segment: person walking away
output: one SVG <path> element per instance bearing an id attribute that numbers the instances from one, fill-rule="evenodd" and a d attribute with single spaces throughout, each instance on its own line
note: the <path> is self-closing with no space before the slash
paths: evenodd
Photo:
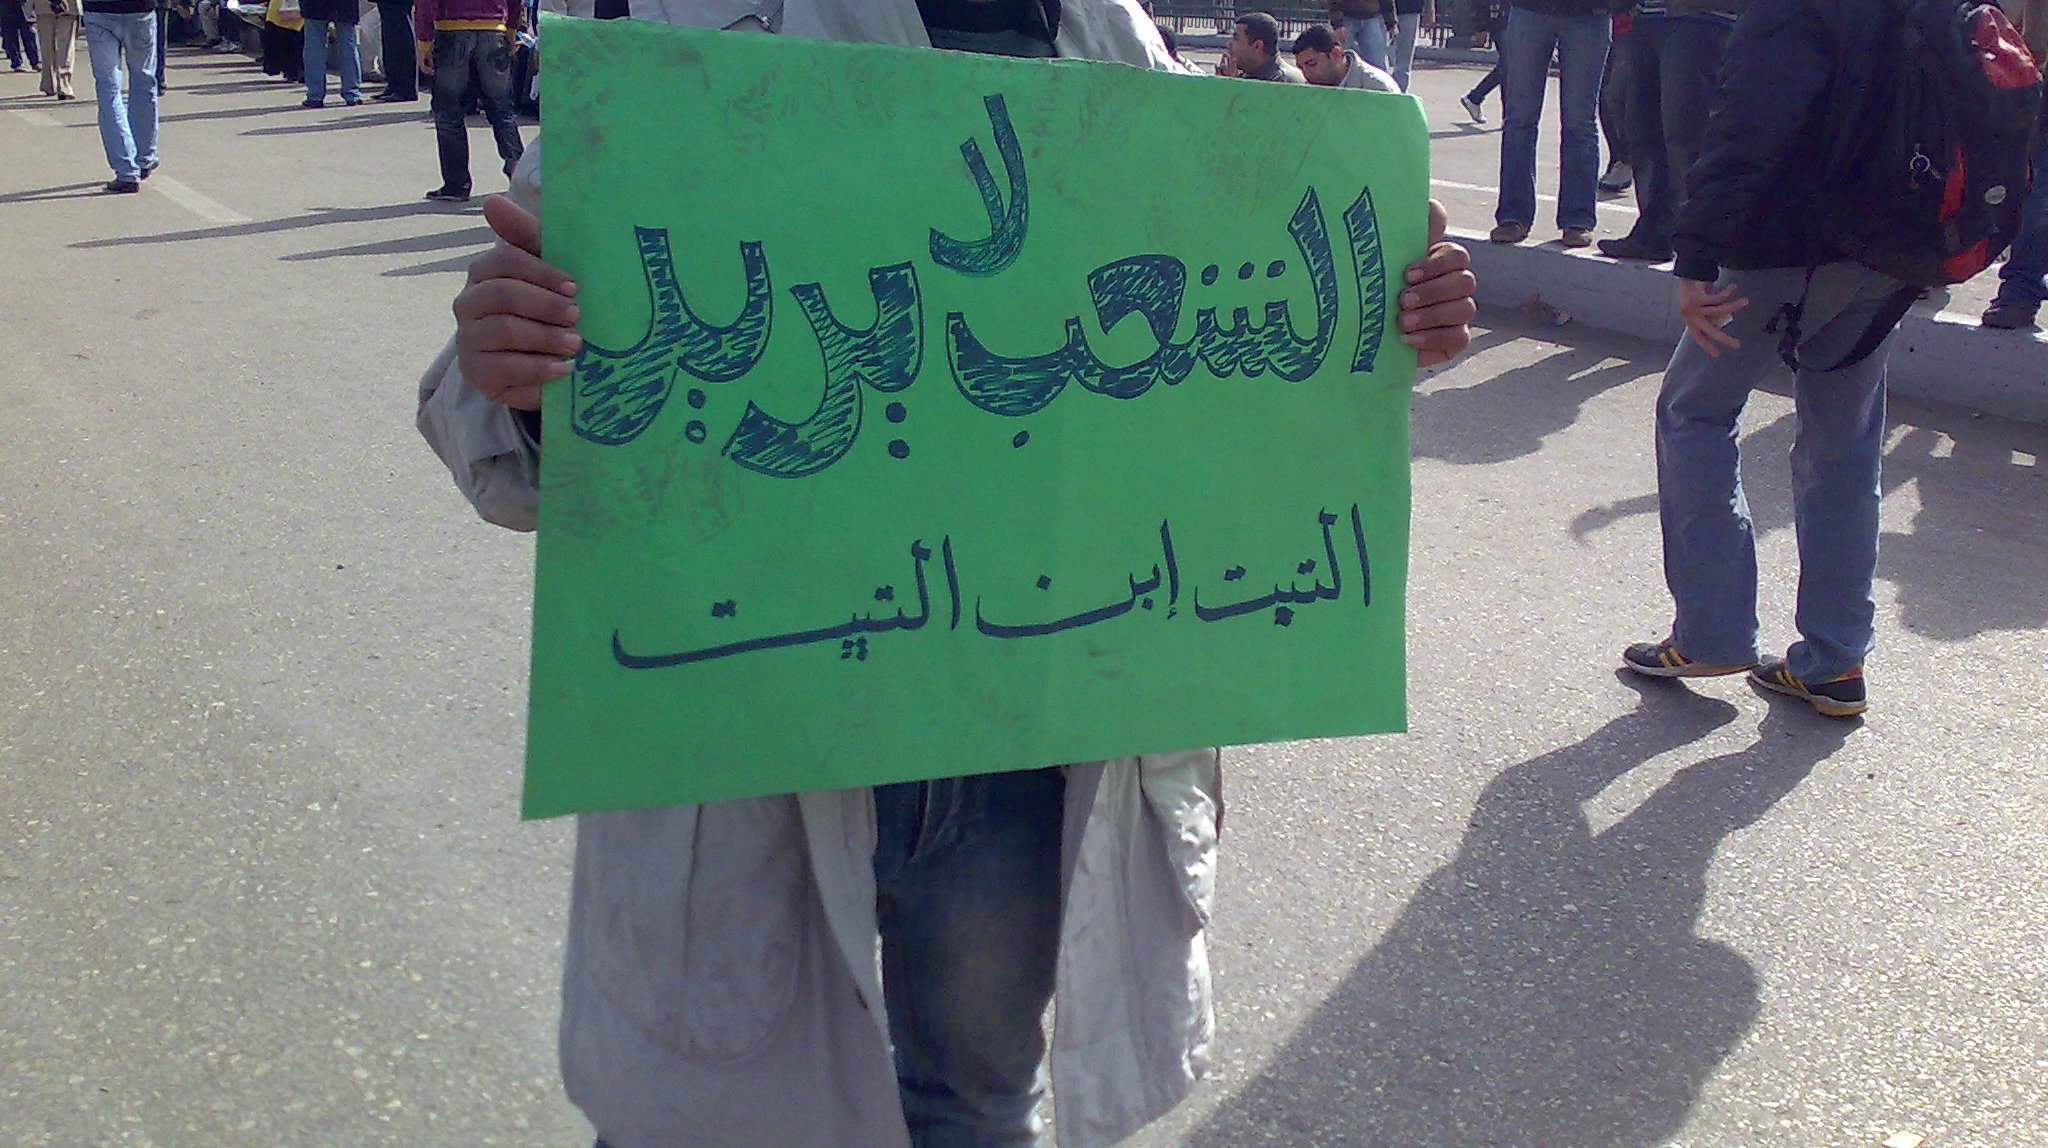
<path id="1" fill-rule="evenodd" d="M 1672 257 L 1671 235 L 1686 198 L 1685 178 L 1699 150 L 1722 59 L 1741 0 L 1638 0 L 1631 39 L 1633 77 L 1628 151 L 1633 161 L 1639 217 L 1628 235 L 1600 242 L 1601 253 L 1617 259 L 1660 261 Z"/>
<path id="2" fill-rule="evenodd" d="M 157 147 L 158 109 L 154 69 L 157 23 L 151 0 L 84 0 L 83 22 L 98 97 L 98 120 L 104 151 L 115 178 L 103 187 L 109 193 L 133 193 L 140 190 L 140 182 L 158 167 Z M 122 92 L 124 69 L 127 75 L 127 93 Z"/>
<path id="3" fill-rule="evenodd" d="M 1491 241 L 1503 244 L 1520 243 L 1528 237 L 1537 209 L 1535 182 L 1538 132 L 1553 53 L 1558 58 L 1561 135 L 1557 219 L 1563 247 L 1589 247 L 1596 224 L 1596 185 L 1601 157 L 1595 112 L 1612 31 L 1608 0 L 1512 0 L 1501 49 L 1503 119 L 1499 202 Z"/>
<path id="4" fill-rule="evenodd" d="M 413 18 L 414 0 L 376 0 L 379 16 L 382 65 L 385 78 L 385 89 L 373 98 L 376 103 L 416 102 L 419 95 L 419 73 L 413 38 Z"/>
<path id="5" fill-rule="evenodd" d="M 1936 216 L 1881 210 L 1898 195 L 1898 137 L 1917 138 L 1918 115 L 1936 114 L 1970 121 L 1956 147 L 1999 147 L 2020 135 L 2000 115 L 2037 116 L 2040 86 L 2003 82 L 2023 68 L 2016 44 L 1973 34 L 1969 53 L 1899 27 L 1915 13 L 1889 0 L 1750 0 L 1728 43 L 1703 142 L 1673 236 L 1679 305 L 1686 327 L 1662 381 L 1654 433 L 1665 575 L 1675 611 L 1668 637 L 1624 650 L 1626 668 L 1655 678 L 1749 673 L 1754 686 L 1798 698 L 1826 717 L 1853 717 L 1868 708 L 1864 663 L 1874 644 L 1874 577 L 1879 541 L 1886 366 L 1896 326 L 1919 289 L 1869 264 L 1943 274 L 1994 254 L 1997 232 L 1953 253 L 1995 220 L 1970 203 L 2002 207 L 2007 167 L 2022 172 L 2026 157 L 1973 151 L 1954 166 L 1963 211 Z M 1739 468 L 1738 423 L 1751 391 L 1781 357 L 1793 364 L 1797 420 L 1791 466 L 1799 572 L 1794 623 L 1800 636 L 1781 659 L 1759 654 L 1756 547 Z M 1895 105 L 1891 94 L 1936 69 L 1982 69 L 1989 83 L 1950 87 L 1951 74 L 1926 88 L 1945 103 Z"/>
<path id="6" fill-rule="evenodd" d="M 41 71 L 42 65 L 32 16 L 25 6 L 25 0 L 0 0 L 0 37 L 12 71 L 21 72 L 32 70 Z"/>
<path id="7" fill-rule="evenodd" d="M 73 73 L 80 18 L 77 0 L 29 0 L 35 17 L 37 39 L 41 60 L 41 93 L 61 101 L 75 100 Z"/>
<path id="8" fill-rule="evenodd" d="M 2048 108 L 2044 108 L 2040 151 L 2034 163 L 2034 185 L 2023 210 L 2022 229 L 2001 272 L 1999 291 L 1980 319 L 1983 328 L 2021 330 L 2036 328 L 2040 306 L 2048 300 Z M 2036 63 L 2048 70 L 2048 0 L 2027 0 L 2021 10 L 2020 27 Z"/>
<path id="9" fill-rule="evenodd" d="M 432 79 L 432 106 L 442 183 L 424 198 L 444 202 L 467 202 L 472 189 L 468 135 L 462 103 L 472 82 L 476 85 L 507 177 L 524 152 L 511 101 L 511 57 L 522 15 L 521 0 L 416 0 L 414 14 L 418 70 Z"/>
<path id="10" fill-rule="evenodd" d="M 1633 10 L 1614 14 L 1612 21 L 1612 43 L 1602 80 L 1599 110 L 1601 131 L 1607 145 L 1609 159 L 1606 170 L 1597 182 L 1599 193 L 1617 195 L 1627 190 L 1634 180 L 1630 148 L 1631 87 L 1634 70 Z"/>
<path id="11" fill-rule="evenodd" d="M 1488 122 L 1482 106 L 1487 96 L 1500 86 L 1501 65 L 1497 62 L 1466 95 L 1460 98 L 1460 104 L 1471 123 L 1483 125 Z M 1501 43 L 1506 21 L 1506 12 L 1503 0 L 1486 0 L 1487 39 L 1498 57 L 1502 51 Z"/>
<path id="12" fill-rule="evenodd" d="M 1399 7 L 1395 24 L 1392 29 L 1393 39 L 1389 50 L 1390 64 L 1385 70 L 1389 71 L 1402 92 L 1408 91 L 1413 61 L 1421 30 L 1436 25 L 1436 0 L 1422 0 L 1418 9 L 1415 0 L 1393 0 Z"/>
<path id="13" fill-rule="evenodd" d="M 341 97 L 346 106 L 356 106 L 365 102 L 361 90 L 361 64 L 357 25 L 361 19 L 359 0 L 301 0 L 301 14 L 304 21 L 303 67 L 306 95 L 301 107 L 324 108 L 327 82 L 329 32 L 331 28 L 337 51 Z"/>

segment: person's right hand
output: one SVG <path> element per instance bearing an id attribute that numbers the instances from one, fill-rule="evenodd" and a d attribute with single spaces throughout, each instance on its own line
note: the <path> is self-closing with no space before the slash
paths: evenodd
<path id="1" fill-rule="evenodd" d="M 416 44 L 416 53 L 417 69 L 421 74 L 430 76 L 434 74 L 433 50 L 431 46 L 423 44 Z"/>
<path id="2" fill-rule="evenodd" d="M 484 218 L 503 242 L 470 264 L 468 285 L 454 300 L 458 362 L 465 377 L 484 397 L 522 411 L 540 409 L 542 385 L 569 375 L 583 339 L 574 329 L 581 312 L 574 300 L 578 287 L 567 273 L 541 260 L 541 224 L 539 218 L 503 197 L 493 195 L 484 202 Z"/>
<path id="3" fill-rule="evenodd" d="M 1680 278 L 1678 282 L 1678 305 L 1692 339 L 1711 357 L 1718 357 L 1723 349 L 1739 349 L 1741 342 L 1723 329 L 1736 313 L 1748 305 L 1748 299 L 1736 297 L 1737 285 L 1732 283 L 1718 289 L 1710 282 Z"/>

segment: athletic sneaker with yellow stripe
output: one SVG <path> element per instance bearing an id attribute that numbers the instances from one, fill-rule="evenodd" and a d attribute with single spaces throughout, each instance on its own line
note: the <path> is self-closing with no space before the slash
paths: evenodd
<path id="1" fill-rule="evenodd" d="M 1743 672 L 1757 663 L 1721 664 L 1694 662 L 1683 655 L 1667 640 L 1662 642 L 1647 642 L 1631 645 L 1624 651 L 1623 660 L 1626 668 L 1647 676 L 1663 678 L 1723 676 Z"/>
<path id="2" fill-rule="evenodd" d="M 1785 659 L 1769 658 L 1750 671 L 1750 678 L 1758 686 L 1807 702 L 1820 714 L 1832 717 L 1853 717 L 1867 710 L 1867 696 L 1862 667 L 1858 666 L 1844 674 L 1821 682 L 1806 683 L 1791 673 Z"/>

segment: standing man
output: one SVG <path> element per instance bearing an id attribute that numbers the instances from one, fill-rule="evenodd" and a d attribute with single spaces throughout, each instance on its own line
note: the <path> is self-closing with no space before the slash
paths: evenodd
<path id="1" fill-rule="evenodd" d="M 476 83 L 507 177 L 524 151 L 511 105 L 511 54 L 521 24 L 522 0 L 416 0 L 414 15 L 418 71 L 433 78 L 432 105 L 442 179 L 440 186 L 426 194 L 425 199 L 441 202 L 466 202 L 470 197 L 469 143 L 463 104 L 471 82 Z"/>
<path id="2" fill-rule="evenodd" d="M 159 164 L 157 155 L 158 105 L 155 69 L 157 21 L 152 0 L 84 0 L 83 20 L 98 100 L 98 123 L 106 157 L 115 177 L 103 187 L 109 193 L 134 193 Z M 127 72 L 127 93 L 123 92 L 123 69 Z"/>
<path id="3" fill-rule="evenodd" d="M 2023 210 L 2022 227 L 2000 276 L 1999 292 L 1980 320 L 1985 328 L 2016 330 L 2035 328 L 2040 305 L 2048 300 L 2048 108 L 2044 108 L 2041 150 L 2034 163 L 2035 183 Z M 2028 46 L 2038 64 L 2048 73 L 2048 0 L 2026 0 L 2018 21 Z"/>
<path id="4" fill-rule="evenodd" d="M 1300 72 L 1279 59 L 1279 23 L 1272 15 L 1262 12 L 1255 12 L 1238 19 L 1230 42 L 1218 67 L 1218 74 L 1264 81 L 1298 84 L 1306 82 Z"/>
<path id="5" fill-rule="evenodd" d="M 382 67 L 385 77 L 385 88 L 373 101 L 383 103 L 416 102 L 419 96 L 418 79 L 418 63 L 412 38 L 414 0 L 376 0 L 380 21 Z"/>
<path id="6" fill-rule="evenodd" d="M 1508 22 L 1500 46 L 1503 110 L 1500 191 L 1492 242 L 1518 244 L 1527 238 L 1537 212 L 1535 177 L 1538 131 L 1553 54 L 1558 58 L 1561 136 L 1557 221 L 1565 248 L 1589 247 L 1596 224 L 1596 183 L 1600 173 L 1600 146 L 1596 118 L 1601 79 L 1611 38 L 1611 18 L 1606 0 L 1511 0 Z"/>
<path id="7" fill-rule="evenodd" d="M 1742 0 L 1638 0 L 1629 48 L 1631 93 L 1627 129 L 1639 214 L 1633 229 L 1623 237 L 1600 241 L 1600 252 L 1615 259 L 1659 261 L 1672 257 L 1671 236 L 1686 197 L 1685 179 L 1703 138 L 1717 75 Z"/>
<path id="8" fill-rule="evenodd" d="M 1415 0 L 1394 0 L 1396 7 L 1396 22 L 1391 30 L 1393 37 L 1389 52 L 1390 61 L 1388 69 L 1402 92 L 1408 91 L 1413 60 L 1422 27 L 1434 27 L 1436 20 L 1435 0 L 1422 0 L 1418 9 Z"/>
<path id="9" fill-rule="evenodd" d="M 1662 382 L 1655 429 L 1664 572 L 1676 612 L 1668 638 L 1629 646 L 1622 657 L 1628 669 L 1657 678 L 1749 673 L 1756 686 L 1802 699 L 1823 715 L 1848 718 L 1867 708 L 1863 663 L 1873 644 L 1888 331 L 1875 330 L 1901 282 L 1833 254 L 1816 223 L 1840 191 L 1825 158 L 1834 121 L 1830 95 L 1895 82 L 1885 49 L 1896 12 L 1887 0 L 1752 0 L 1727 45 L 1723 74 L 1674 237 L 1680 310 L 1687 324 Z M 1799 569 L 1795 622 L 1800 636 L 1784 658 L 1761 658 L 1756 607 L 1757 567 L 1753 530 L 1739 476 L 1738 421 L 1753 386 L 1778 360 L 1777 316 L 1803 295 L 1801 361 L 1834 362 L 1839 370 L 1799 369 L 1794 380 L 1799 428 L 1791 452 Z M 1860 341 L 1883 336 L 1875 352 L 1850 365 L 1839 364 Z"/>
<path id="10" fill-rule="evenodd" d="M 0 0 L 0 39 L 3 39 L 11 70 L 17 72 L 43 69 L 32 17 L 25 6 L 26 0 Z"/>
<path id="11" fill-rule="evenodd" d="M 36 23 L 36 33 L 41 55 L 41 92 L 62 101 L 75 99 L 73 80 L 75 49 L 80 21 L 78 0 L 30 0 Z"/>
<path id="12" fill-rule="evenodd" d="M 1349 47 L 1382 72 L 1388 70 L 1396 24 L 1396 0 L 1333 0 L 1329 7 L 1331 24 L 1344 30 Z"/>
<path id="13" fill-rule="evenodd" d="M 300 8 L 304 22 L 303 65 L 306 96 L 301 106 L 308 108 L 324 107 L 327 79 L 329 31 L 331 27 L 337 51 L 341 84 L 340 93 L 345 106 L 362 105 L 360 47 L 357 29 L 360 18 L 360 0 L 301 0 Z"/>
<path id="14" fill-rule="evenodd" d="M 1366 62 L 1354 51 L 1337 43 L 1332 28 L 1322 25 L 1312 25 L 1296 38 L 1292 48 L 1298 69 L 1308 83 L 1313 85 L 1395 92 L 1401 90 L 1392 76 Z"/>

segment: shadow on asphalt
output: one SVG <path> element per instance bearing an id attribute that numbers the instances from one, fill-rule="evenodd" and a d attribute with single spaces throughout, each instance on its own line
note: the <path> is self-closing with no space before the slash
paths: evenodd
<path id="1" fill-rule="evenodd" d="M 238 237 L 332 225 L 343 225 L 391 220 L 416 215 L 448 215 L 481 218 L 480 206 L 467 210 L 453 210 L 443 205 L 422 200 L 363 208 L 313 208 L 301 215 L 166 233 L 80 241 L 70 246 L 79 249 L 112 248 Z"/>
<path id="2" fill-rule="evenodd" d="M 464 265 L 496 240 L 488 226 L 475 226 L 456 231 L 409 237 L 286 255 L 281 257 L 281 262 L 304 262 L 338 258 L 435 252 L 459 248 L 473 249 L 461 261 Z"/>
<path id="3" fill-rule="evenodd" d="M 1541 451 L 1547 438 L 1575 424 L 1585 403 L 1607 391 L 1659 372 L 1662 362 L 1638 356 L 1616 357 L 1601 349 L 1583 349 L 1536 334 L 1537 339 L 1551 343 L 1552 352 L 1537 362 L 1509 369 L 1472 385 L 1431 389 L 1417 394 L 1412 405 L 1412 449 L 1414 456 L 1463 465 L 1485 465 L 1515 460 Z M 1476 340 L 1472 351 L 1533 334 L 1517 324 L 1489 333 L 1490 340 Z"/>
<path id="4" fill-rule="evenodd" d="M 1595 835 L 1582 806 L 1630 770 L 1736 719 L 1737 707 L 1670 682 L 1650 682 L 1616 671 L 1642 703 L 1583 740 L 1503 771 L 1481 793 L 1455 859 L 1426 879 L 1391 928 L 1262 1073 L 1183 1142 L 1192 1148 L 1322 1144 L 1397 1145 L 1407 1148 L 1645 1148 L 1666 1143 L 1679 1129 L 1709 1076 L 1752 1028 L 1760 1013 L 1759 976 L 1735 949 L 1697 934 L 1709 866 L 1722 839 L 1758 820 L 1840 747 L 1856 726 L 1817 717 L 1800 704 L 1772 705 L 1751 748 L 1687 766 L 1623 819 Z"/>
<path id="5" fill-rule="evenodd" d="M 239 133 L 241 137 L 260 137 L 323 132 L 406 123 L 417 123 L 424 127 L 431 127 L 431 115 L 418 106 L 406 111 L 364 112 L 349 112 L 345 106 L 331 106 L 328 111 L 349 113 L 337 118 L 309 121 L 300 125 L 257 128 Z M 316 109 L 302 109 L 308 112 L 318 114 Z"/>
<path id="6" fill-rule="evenodd" d="M 104 190 L 104 181 L 92 181 L 83 183 L 70 184 L 0 195 L 0 204 L 36 202 L 88 197 L 107 194 Z"/>

